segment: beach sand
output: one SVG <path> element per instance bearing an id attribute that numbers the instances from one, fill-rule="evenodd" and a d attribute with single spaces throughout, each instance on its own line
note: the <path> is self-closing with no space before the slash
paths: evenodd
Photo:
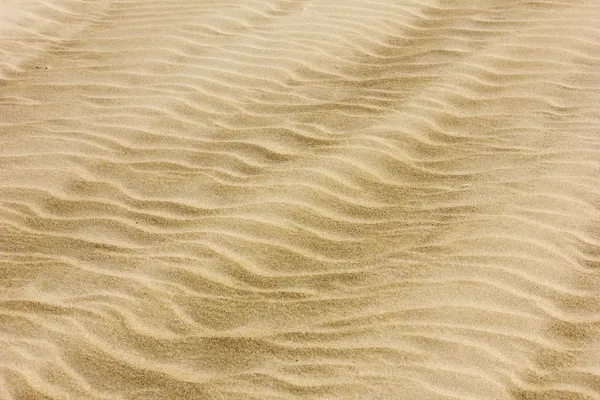
<path id="1" fill-rule="evenodd" d="M 265 0 L 54 0 L 32 1 L 2 0 L 0 4 L 0 399 L 488 399 L 543 400 L 600 399 L 600 5 L 597 1 Z"/>

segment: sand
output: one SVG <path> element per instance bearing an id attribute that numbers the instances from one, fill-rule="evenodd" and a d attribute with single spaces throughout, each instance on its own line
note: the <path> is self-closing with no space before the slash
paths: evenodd
<path id="1" fill-rule="evenodd" d="M 35 1 L 3 0 L 0 7 L 0 399 L 545 399 L 600 399 L 600 5 L 597 1 L 267 0 L 51 0 Z"/>

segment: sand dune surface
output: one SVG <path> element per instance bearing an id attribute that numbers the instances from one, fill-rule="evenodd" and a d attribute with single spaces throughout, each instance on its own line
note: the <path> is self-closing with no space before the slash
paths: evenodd
<path id="1" fill-rule="evenodd" d="M 0 7 L 0 399 L 435 399 L 502 400 L 600 399 L 600 5 L 597 1 L 291 0 L 48 0 L 34 1 L 3 0 Z"/>

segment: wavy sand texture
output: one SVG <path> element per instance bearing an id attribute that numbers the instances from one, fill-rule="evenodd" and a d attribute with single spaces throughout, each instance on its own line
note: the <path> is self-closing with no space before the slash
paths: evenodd
<path id="1" fill-rule="evenodd" d="M 600 399 L 600 5 L 597 1 L 195 0 L 67 0 L 24 2 L 2 2 L 0 106 L 0 399 Z"/>

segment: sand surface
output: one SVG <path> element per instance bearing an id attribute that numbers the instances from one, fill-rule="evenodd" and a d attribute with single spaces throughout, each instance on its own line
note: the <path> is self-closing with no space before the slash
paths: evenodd
<path id="1" fill-rule="evenodd" d="M 374 0 L 0 0 L 0 399 L 408 399 L 533 400 L 600 399 L 600 3 L 596 0 L 488 1 Z"/>

